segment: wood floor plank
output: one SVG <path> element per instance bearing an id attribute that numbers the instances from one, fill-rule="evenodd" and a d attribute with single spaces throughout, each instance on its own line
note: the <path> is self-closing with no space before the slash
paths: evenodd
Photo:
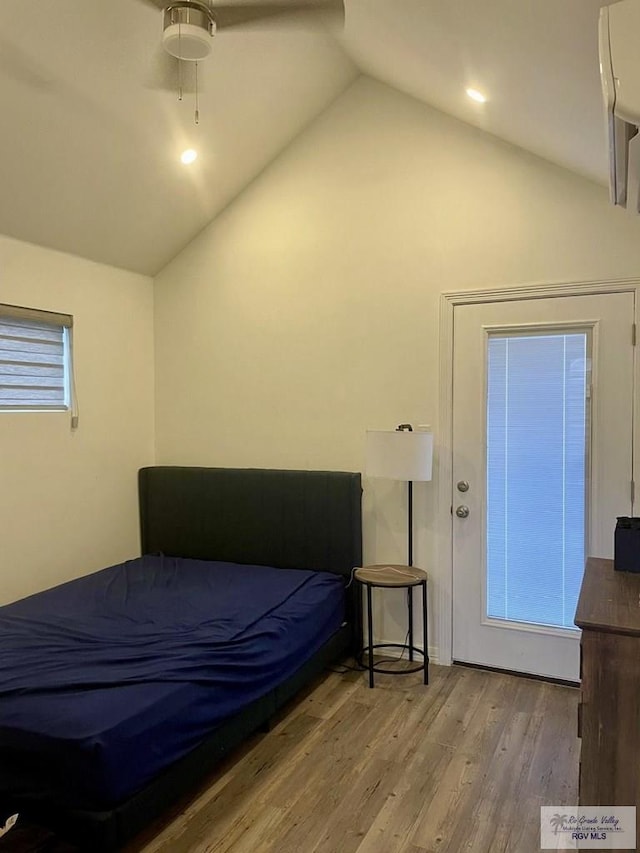
<path id="1" fill-rule="evenodd" d="M 472 823 L 477 829 L 473 843 L 479 848 L 504 853 L 512 830 L 513 826 L 527 820 L 526 801 L 523 790 L 522 780 L 528 769 L 533 728 L 539 725 L 539 721 L 524 712 L 517 712 L 511 718 L 504 732 L 489 768 L 482 790 L 482 796 L 477 799 L 470 815 Z M 467 834 L 462 828 L 452 834 L 449 849 L 454 850 Z"/>
<path id="2" fill-rule="evenodd" d="M 383 762 L 376 758 L 370 758 L 353 778 L 343 799 L 333 793 L 331 796 L 332 806 L 329 810 L 320 803 L 317 817 L 323 816 L 318 825 L 321 832 L 312 834 L 305 832 L 304 827 L 293 835 L 286 833 L 283 840 L 292 842 L 291 851 L 299 851 L 303 849 L 312 853 L 331 853 L 335 852 L 336 839 L 340 839 L 340 853 L 355 853 L 372 822 L 390 793 L 401 772 L 401 768 L 388 762 Z"/>
<path id="3" fill-rule="evenodd" d="M 431 801 L 435 795 L 441 778 L 451 759 L 453 748 L 434 741 L 425 741 L 423 748 L 404 766 L 400 765 L 401 773 L 399 782 L 394 788 L 375 817 L 357 850 L 357 853 L 381 853 L 381 851 L 404 849 L 403 845 L 411 838 L 415 825 L 426 802 Z"/>
<path id="4" fill-rule="evenodd" d="M 485 697 L 488 682 L 479 672 L 469 669 L 462 669 L 454 680 L 453 688 L 442 706 L 424 734 L 428 738 L 450 746 L 457 746 L 462 735 L 466 730 L 478 707 Z"/>
<path id="5" fill-rule="evenodd" d="M 355 692 L 359 692 L 361 677 L 359 673 L 343 673 L 340 679 L 326 678 L 317 681 L 314 687 L 302 701 L 295 703 L 300 711 L 308 715 L 327 720 L 331 718 L 339 707 L 350 700 Z"/>
<path id="6" fill-rule="evenodd" d="M 299 714 L 287 719 L 267 736 L 258 736 L 251 739 L 249 748 L 223 773 L 213 778 L 209 785 L 203 788 L 183 810 L 179 818 L 173 821 L 155 838 L 143 848 L 146 853 L 157 853 L 167 851 L 174 853 L 185 853 L 194 849 L 201 839 L 209 835 L 213 826 L 219 834 L 223 835 L 245 810 L 250 810 L 251 803 L 271 778 L 285 775 L 284 766 L 295 761 L 294 752 L 304 749 L 305 739 L 319 733 L 318 719 Z"/>
<path id="7" fill-rule="evenodd" d="M 393 784 L 399 768 L 377 757 L 375 747 L 376 731 L 393 725 L 393 718 L 379 713 L 375 706 L 364 706 L 352 703 L 348 727 L 330 728 L 328 738 L 321 739 L 309 753 L 307 763 L 298 766 L 296 773 L 280 783 L 276 782 L 271 795 L 274 801 L 287 808 L 299 811 L 300 815 L 284 832 L 280 840 L 281 849 L 296 851 L 303 849 L 311 851 L 318 847 L 325 849 L 324 837 L 329 823 L 333 823 L 344 844 L 345 813 L 353 826 L 355 815 L 361 810 L 367 815 L 378 810 L 384 800 L 384 790 Z M 359 831 L 356 821 L 356 836 Z"/>
<path id="8" fill-rule="evenodd" d="M 192 843 L 188 846 L 175 847 L 176 853 L 224 853 L 240 850 L 255 851 L 261 847 L 263 843 L 274 831 L 278 835 L 282 819 L 282 811 L 273 807 L 264 807 L 258 810 L 252 809 L 239 814 L 231 825 L 227 827 L 224 835 L 217 833 L 213 839 L 206 833 L 196 845 Z"/>
<path id="9" fill-rule="evenodd" d="M 431 666 L 431 684 L 425 688 L 418 676 L 376 676 L 376 688 L 369 689 L 363 673 L 329 673 L 283 711 L 271 733 L 256 736 L 233 755 L 189 801 L 185 801 L 160 824 L 126 849 L 131 853 L 428 853 L 539 853 L 539 807 L 544 804 L 570 805 L 576 803 L 578 748 L 575 724 L 577 690 L 470 668 Z"/>
<path id="10" fill-rule="evenodd" d="M 397 761 L 406 761 L 419 747 L 427 733 L 431 731 L 435 721 L 440 718 L 452 692 L 456 688 L 457 679 L 451 676 L 452 668 L 439 667 L 433 674 L 427 690 L 418 690 L 416 680 L 404 683 L 395 687 L 391 686 L 385 693 L 388 698 L 388 713 L 393 713 L 394 717 L 393 726 L 387 730 L 387 736 L 383 737 L 379 734 L 376 744 L 376 750 L 381 757 Z M 375 695 L 370 697 L 378 706 L 380 701 Z"/>
<path id="11" fill-rule="evenodd" d="M 543 684 L 539 694 L 539 712 L 542 716 L 543 720 L 531 766 L 529 782 L 531 789 L 542 792 L 543 801 L 541 805 L 577 802 L 577 775 L 566 773 L 566 767 L 577 767 L 580 753 L 580 741 L 577 736 L 577 705 L 579 694 L 577 690 L 550 684 Z M 573 701 L 567 701 L 567 691 L 570 697 Z"/>

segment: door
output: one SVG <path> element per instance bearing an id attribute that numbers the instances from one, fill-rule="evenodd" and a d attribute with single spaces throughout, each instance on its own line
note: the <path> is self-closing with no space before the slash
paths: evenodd
<path id="1" fill-rule="evenodd" d="M 574 681 L 579 678 L 579 632 L 572 624 L 586 556 L 612 557 L 615 516 L 632 514 L 633 342 L 634 293 L 615 293 L 461 305 L 454 307 L 453 435 L 453 660 Z"/>

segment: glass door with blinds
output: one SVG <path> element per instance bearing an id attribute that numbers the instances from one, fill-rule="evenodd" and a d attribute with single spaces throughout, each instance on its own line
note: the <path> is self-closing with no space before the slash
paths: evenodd
<path id="1" fill-rule="evenodd" d="M 569 297 L 457 306 L 454 315 L 454 469 L 453 498 L 454 550 L 454 659 L 505 669 L 573 680 L 578 678 L 578 638 L 573 620 L 587 554 L 610 557 L 616 515 L 631 513 L 633 353 L 631 335 L 633 293 L 617 293 L 604 296 Z"/>

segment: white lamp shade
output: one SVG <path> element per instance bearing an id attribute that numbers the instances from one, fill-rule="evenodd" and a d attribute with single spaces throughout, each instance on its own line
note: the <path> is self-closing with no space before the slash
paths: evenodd
<path id="1" fill-rule="evenodd" d="M 366 430 L 366 476 L 408 481 L 428 481 L 432 479 L 433 433 L 419 431 L 377 430 Z"/>

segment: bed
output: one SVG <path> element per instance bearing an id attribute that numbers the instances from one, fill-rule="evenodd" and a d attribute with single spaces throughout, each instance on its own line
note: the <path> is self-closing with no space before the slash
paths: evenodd
<path id="1" fill-rule="evenodd" d="M 115 851 L 209 773 L 215 762 L 271 719 L 277 710 L 333 660 L 359 649 L 362 606 L 349 580 L 353 567 L 361 564 L 361 488 L 359 473 L 169 467 L 157 466 L 139 471 L 140 520 L 142 556 L 0 608 L 0 809 L 48 826 L 86 850 Z"/>

